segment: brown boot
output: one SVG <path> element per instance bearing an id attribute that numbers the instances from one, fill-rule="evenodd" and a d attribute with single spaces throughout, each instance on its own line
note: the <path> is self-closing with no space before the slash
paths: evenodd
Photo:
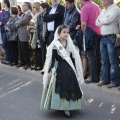
<path id="1" fill-rule="evenodd" d="M 2 59 L 1 62 L 5 61 L 6 57 L 6 56 L 3 52 L 1 55 Z"/>
<path id="2" fill-rule="evenodd" d="M 116 87 L 118 86 L 112 83 L 111 83 L 106 86 L 109 88 Z"/>

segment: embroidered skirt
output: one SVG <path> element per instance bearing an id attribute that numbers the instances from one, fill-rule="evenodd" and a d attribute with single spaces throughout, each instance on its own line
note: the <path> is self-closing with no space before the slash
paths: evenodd
<path id="1" fill-rule="evenodd" d="M 41 101 L 40 108 L 44 110 L 51 110 L 49 109 L 54 110 L 78 110 L 83 108 L 84 106 L 84 100 L 83 96 L 81 99 L 74 101 L 70 100 L 70 101 L 65 100 L 67 99 L 61 99 L 58 93 L 57 95 L 55 92 L 56 81 L 56 77 L 55 75 L 53 82 L 51 86 L 50 85 L 49 83 L 50 81 L 47 82 L 43 89 L 42 97 Z M 49 87 L 49 91 L 48 89 Z"/>

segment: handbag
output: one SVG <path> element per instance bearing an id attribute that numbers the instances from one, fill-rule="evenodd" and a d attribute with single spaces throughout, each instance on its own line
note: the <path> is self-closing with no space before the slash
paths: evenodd
<path id="1" fill-rule="evenodd" d="M 120 38 L 116 38 L 115 45 L 115 47 L 120 47 Z"/>

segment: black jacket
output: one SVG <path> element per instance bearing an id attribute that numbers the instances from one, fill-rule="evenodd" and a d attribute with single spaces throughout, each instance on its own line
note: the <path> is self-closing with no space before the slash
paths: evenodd
<path id="1" fill-rule="evenodd" d="M 77 33 L 76 29 L 75 29 L 78 24 L 80 24 L 80 12 L 76 7 L 75 5 L 74 8 L 70 11 L 66 8 L 64 16 L 64 24 L 68 25 L 70 29 L 70 35 L 73 40 L 76 35 L 76 31 Z"/>
<path id="2" fill-rule="evenodd" d="M 43 20 L 45 21 L 43 22 L 47 22 L 46 23 L 54 21 L 55 23 L 54 27 L 54 31 L 55 31 L 57 27 L 63 23 L 64 16 L 65 8 L 63 5 L 59 4 L 57 7 L 57 9 L 55 13 L 56 14 L 49 14 L 52 8 L 53 7 L 48 8 L 48 9 L 45 15 L 44 16 Z"/>
<path id="3" fill-rule="evenodd" d="M 37 17 L 37 24 L 35 30 L 36 36 L 36 40 L 43 40 L 44 38 L 43 33 L 43 31 L 46 36 L 46 31 L 43 30 L 43 24 L 45 24 L 44 28 L 45 27 L 47 27 L 47 26 L 45 22 L 43 22 L 43 17 L 44 15 L 43 14 L 39 14 Z"/>

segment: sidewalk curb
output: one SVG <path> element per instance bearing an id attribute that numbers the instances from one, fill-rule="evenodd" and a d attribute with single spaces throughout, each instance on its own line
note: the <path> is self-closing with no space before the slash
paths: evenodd
<path id="1" fill-rule="evenodd" d="M 105 93 L 111 94 L 120 95 L 120 90 L 118 90 L 118 87 L 112 88 L 111 89 L 106 87 L 107 86 L 102 86 L 100 87 L 96 85 L 98 84 L 94 83 L 90 83 L 88 84 L 84 83 L 81 85 L 84 92 L 85 88 L 95 89 L 97 91 L 102 93 L 107 92 Z M 28 74 L 37 75 L 35 76 L 40 77 L 41 80 L 43 76 L 40 72 L 41 71 L 36 71 L 28 69 L 29 70 L 25 70 L 22 68 L 17 68 L 14 66 L 5 65 L 1 63 L 0 64 L 0 70 L 1 68 L 5 71 L 4 67 L 5 68 L 8 70 L 9 68 L 9 70 L 15 72 L 13 71 L 18 71 L 19 73 L 19 71 L 23 73 L 24 72 L 26 72 Z"/>
<path id="2" fill-rule="evenodd" d="M 39 72 L 41 71 L 29 70 L 31 69 L 24 70 L 22 67 L 18 68 L 14 66 L 11 66 L 0 63 L 0 70 L 1 68 L 5 70 L 4 68 L 7 68 L 5 69 L 15 72 L 13 71 L 18 71 L 19 73 L 19 71 L 23 73 L 27 72 L 25 73 L 29 74 L 36 75 L 41 78 L 42 78 L 43 75 Z"/>
<path id="3" fill-rule="evenodd" d="M 85 87 L 86 88 L 90 88 L 94 89 L 99 92 L 104 93 L 112 94 L 116 95 L 120 95 L 120 90 L 118 90 L 118 87 L 110 88 L 106 88 L 108 87 L 104 85 L 100 87 L 96 85 L 98 84 L 94 83 L 88 83 L 90 84 L 83 83 L 82 87 L 84 92 Z"/>

